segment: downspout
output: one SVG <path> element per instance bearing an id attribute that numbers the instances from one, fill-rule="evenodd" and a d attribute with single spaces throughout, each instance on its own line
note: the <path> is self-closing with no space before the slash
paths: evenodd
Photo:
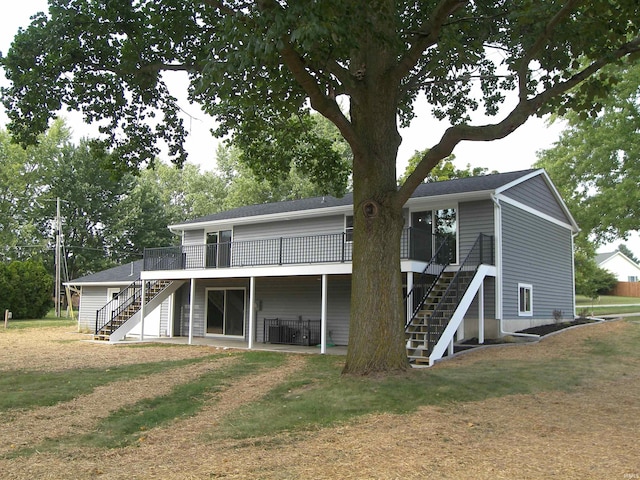
<path id="1" fill-rule="evenodd" d="M 491 194 L 491 199 L 495 206 L 495 240 L 496 244 L 495 259 L 497 275 L 496 280 L 496 316 L 499 323 L 499 336 L 515 336 L 539 339 L 540 335 L 504 331 L 503 316 L 503 283 L 502 260 L 502 216 L 501 205 L 499 199 L 495 194 Z"/>

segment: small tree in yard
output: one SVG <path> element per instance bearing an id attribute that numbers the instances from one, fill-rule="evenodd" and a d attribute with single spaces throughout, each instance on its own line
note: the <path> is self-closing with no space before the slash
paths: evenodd
<path id="1" fill-rule="evenodd" d="M 36 15 L 30 27 L 18 33 L 7 56 L 1 60 L 11 85 L 3 90 L 3 100 L 11 120 L 10 130 L 23 141 L 33 141 L 63 104 L 84 111 L 89 121 L 105 119 L 104 136 L 124 165 L 133 168 L 156 157 L 158 137 L 167 140 L 174 161 L 184 162 L 183 141 L 186 135 L 175 99 L 168 92 L 160 72 L 181 70 L 189 73 L 191 99 L 199 102 L 218 120 L 217 135 L 230 134 L 256 172 L 271 177 L 290 170 L 292 164 L 319 181 L 329 182 L 342 165 L 339 155 L 313 134 L 309 114 L 312 108 L 335 124 L 353 151 L 354 239 L 350 338 L 345 372 L 362 374 L 406 369 L 399 244 L 403 225 L 402 206 L 430 171 L 462 141 L 492 141 L 508 136 L 532 115 L 573 108 L 589 110 L 595 97 L 604 93 L 611 79 L 601 70 L 606 64 L 622 61 L 639 50 L 640 7 L 637 0 L 532 0 L 477 2 L 458 0 L 322 0 L 316 1 L 260 0 L 253 2 L 226 0 L 104 1 L 50 0 L 49 15 Z M 451 125 L 440 139 L 425 133 L 425 154 L 401 187 L 396 184 L 396 160 L 401 139 L 397 127 L 411 122 L 416 98 L 425 95 L 435 116 Z M 471 113 L 481 107 L 487 115 L 499 116 L 494 123 L 472 125 Z M 150 118 L 158 108 L 164 116 L 159 122 Z"/>

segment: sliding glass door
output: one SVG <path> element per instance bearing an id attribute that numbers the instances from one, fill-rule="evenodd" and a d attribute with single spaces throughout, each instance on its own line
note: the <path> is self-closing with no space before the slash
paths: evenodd
<path id="1" fill-rule="evenodd" d="M 244 336 L 245 307 L 245 289 L 206 289 L 206 295 L 207 299 L 206 306 L 206 333 L 213 335 Z"/>

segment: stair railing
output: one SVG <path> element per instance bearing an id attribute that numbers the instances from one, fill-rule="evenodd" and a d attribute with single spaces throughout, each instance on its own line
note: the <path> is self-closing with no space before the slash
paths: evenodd
<path id="1" fill-rule="evenodd" d="M 98 335 L 101 330 L 112 322 L 124 311 L 129 307 L 136 304 L 140 304 L 140 300 L 142 293 L 142 280 L 138 279 L 119 292 L 115 297 L 99 310 L 96 313 L 96 317 L 95 334 Z M 159 294 L 161 290 L 152 294 L 151 291 L 153 286 L 160 281 L 147 281 L 146 285 L 145 304 L 149 302 Z"/>
<path id="2" fill-rule="evenodd" d="M 405 311 L 407 311 L 406 305 L 411 305 L 411 315 L 405 324 L 406 329 L 423 306 L 445 269 L 450 263 L 450 246 L 447 238 L 441 238 L 442 242 L 437 248 L 435 253 L 421 274 L 414 282 L 412 289 L 407 294 L 404 299 Z"/>
<path id="3" fill-rule="evenodd" d="M 448 286 L 434 310 L 427 320 L 427 330 L 428 334 L 425 337 L 425 345 L 430 353 L 439 340 L 448 323 L 446 306 L 453 306 L 455 311 L 455 309 L 464 295 L 475 273 L 480 265 L 485 264 L 494 265 L 493 237 L 485 234 L 480 234 Z"/>
<path id="4" fill-rule="evenodd" d="M 96 317 L 95 334 L 98 335 L 101 330 L 116 318 L 127 308 L 140 299 L 142 291 L 142 281 L 138 279 L 132 283 L 118 293 L 115 297 L 99 310 L 96 313 Z"/>

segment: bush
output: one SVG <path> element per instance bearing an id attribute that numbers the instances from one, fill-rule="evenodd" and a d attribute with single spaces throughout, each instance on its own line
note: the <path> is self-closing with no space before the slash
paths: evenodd
<path id="1" fill-rule="evenodd" d="M 580 254 L 576 251 L 575 260 L 575 271 L 576 275 L 575 282 L 575 290 L 577 295 L 584 295 L 590 298 L 594 298 L 608 293 L 617 285 L 617 279 L 615 275 L 608 271 L 598 267 L 594 259 Z"/>
<path id="2" fill-rule="evenodd" d="M 53 305 L 52 295 L 53 279 L 41 262 L 29 261 L 16 261 L 6 264 L 0 264 L 0 309 L 4 312 L 5 308 L 12 312 L 14 319 L 23 319 L 28 318 L 35 319 L 44 317 Z"/>

